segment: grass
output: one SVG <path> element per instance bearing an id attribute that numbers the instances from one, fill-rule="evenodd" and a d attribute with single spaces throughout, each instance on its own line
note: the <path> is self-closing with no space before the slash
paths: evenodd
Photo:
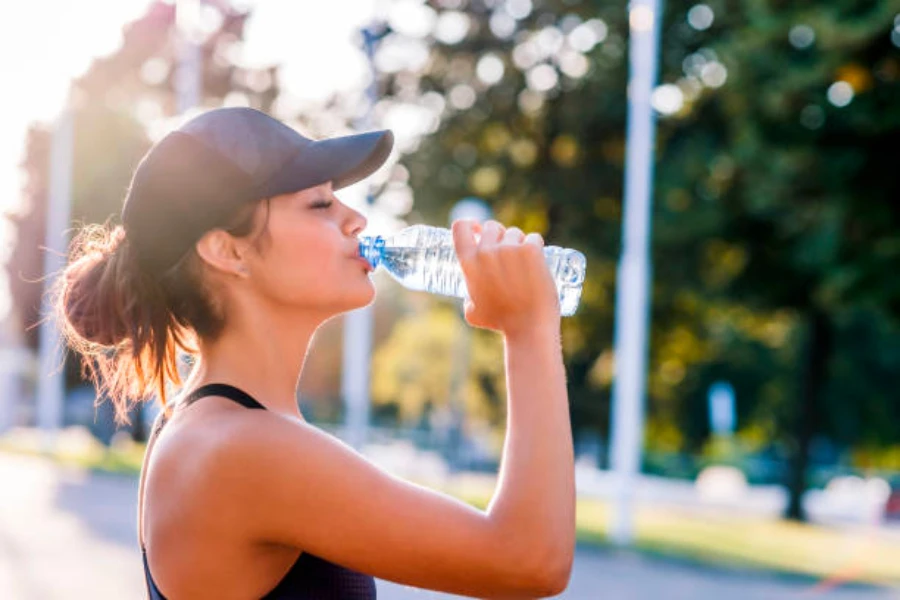
<path id="1" fill-rule="evenodd" d="M 48 454 L 42 448 L 40 434 L 33 430 L 14 430 L 0 438 L 0 451 L 49 458 L 62 465 L 86 469 L 90 471 L 128 475 L 136 475 L 140 473 L 144 451 L 144 445 L 130 442 L 121 442 L 110 448 L 100 443 L 92 437 L 77 431 L 66 431 L 59 436 L 55 451 Z"/>
<path id="2" fill-rule="evenodd" d="M 635 516 L 635 548 L 649 553 L 731 568 L 748 568 L 819 579 L 823 588 L 850 582 L 900 587 L 900 541 L 888 540 L 854 530 L 843 531 L 818 525 L 798 523 L 777 519 L 729 514 L 695 514 L 687 510 L 655 507 L 638 507 Z M 579 543 L 609 548 L 608 526 L 612 516 L 610 506 L 601 500 L 579 499 L 577 503 L 577 535 Z M 490 495 L 466 493 L 458 490 L 453 494 L 478 508 L 485 508 L 490 500 Z"/>
<path id="3" fill-rule="evenodd" d="M 639 507 L 636 512 L 636 549 L 649 553 L 731 568 L 748 568 L 820 579 L 824 588 L 848 582 L 900 586 L 900 542 L 862 533 L 857 529 L 845 531 L 833 528 L 760 517 L 744 517 L 729 513 L 697 513 L 684 509 Z M 144 449 L 143 445 L 124 442 L 109 450 L 98 442 L 77 437 L 60 442 L 58 451 L 49 457 L 62 464 L 97 471 L 133 475 L 139 473 Z M 611 517 L 611 508 L 604 501 L 582 498 L 577 502 L 577 532 L 579 544 L 609 548 L 608 527 Z M 492 491 L 487 485 L 462 482 L 439 489 L 484 510 L 490 501 Z M 0 438 L 0 451 L 43 456 L 38 438 L 32 433 L 28 435 L 8 435 Z"/>

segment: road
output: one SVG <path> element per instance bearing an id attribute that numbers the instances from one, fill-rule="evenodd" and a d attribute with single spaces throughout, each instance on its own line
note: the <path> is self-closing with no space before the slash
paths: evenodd
<path id="1" fill-rule="evenodd" d="M 42 459 L 0 453 L 0 598 L 14 600 L 58 600 L 76 598 L 107 600 L 144 597 L 143 577 L 135 534 L 135 504 L 137 483 L 134 477 L 87 473 L 79 470 L 63 468 Z M 812 580 L 748 571 L 713 568 L 626 551 L 579 548 L 570 585 L 559 598 L 575 600 L 610 598 L 619 600 L 666 599 L 783 600 L 809 598 L 876 600 L 900 599 L 900 592 L 867 587 L 842 587 L 822 592 Z M 378 579 L 379 598 L 383 600 L 446 600 L 454 596 L 409 588 Z"/>

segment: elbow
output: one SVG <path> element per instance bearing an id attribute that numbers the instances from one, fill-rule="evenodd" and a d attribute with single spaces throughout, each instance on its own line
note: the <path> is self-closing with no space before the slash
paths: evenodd
<path id="1" fill-rule="evenodd" d="M 550 597 L 560 595 L 567 589 L 570 579 L 572 567 L 572 559 L 566 561 L 562 561 L 550 568 L 546 568 L 536 586 L 535 593 L 538 597 Z"/>
<path id="2" fill-rule="evenodd" d="M 570 580 L 574 559 L 574 547 L 561 549 L 557 548 L 543 553 L 530 571 L 531 577 L 531 588 L 530 593 L 537 597 L 550 597 L 562 594 L 567 588 Z"/>
<path id="3" fill-rule="evenodd" d="M 505 594 L 513 594 L 517 597 L 538 598 L 557 596 L 561 594 L 567 589 L 573 568 L 575 549 L 574 529 L 569 536 L 562 536 L 537 542 L 533 535 L 502 536 L 502 545 L 493 555 L 503 557 L 502 574 L 495 581 L 504 581 Z"/>

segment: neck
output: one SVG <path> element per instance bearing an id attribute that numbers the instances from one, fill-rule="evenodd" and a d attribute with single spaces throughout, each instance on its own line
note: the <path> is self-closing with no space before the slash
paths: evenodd
<path id="1" fill-rule="evenodd" d="M 302 419 L 296 396 L 297 385 L 312 337 L 324 319 L 295 315 L 278 318 L 264 311 L 249 311 L 243 313 L 245 317 L 229 323 L 220 335 L 213 341 L 201 341 L 198 360 L 183 388 L 189 390 L 211 383 L 223 383 L 233 385 L 248 393 L 269 410 Z"/>

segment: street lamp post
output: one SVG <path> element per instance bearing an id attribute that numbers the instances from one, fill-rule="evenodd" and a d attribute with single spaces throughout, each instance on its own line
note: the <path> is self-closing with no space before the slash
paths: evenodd
<path id="1" fill-rule="evenodd" d="M 346 442 L 357 451 L 362 451 L 367 441 L 370 418 L 370 366 L 374 318 L 372 304 L 348 313 L 344 316 L 343 343 L 343 361 L 341 386 L 346 412 Z M 374 60 L 375 49 L 379 38 L 380 24 L 377 13 L 371 24 L 362 30 L 363 45 L 371 72 L 371 80 L 367 90 L 367 106 L 361 117 L 356 121 L 355 126 L 362 130 L 370 130 L 373 126 L 373 112 L 378 96 L 377 72 Z M 366 208 L 373 206 L 371 188 L 367 193 Z"/>
<path id="2" fill-rule="evenodd" d="M 175 77 L 175 87 L 177 111 L 181 115 L 201 104 L 202 94 L 202 57 L 200 43 L 198 38 L 201 4 L 201 0 L 177 0 L 176 9 L 176 35 L 178 54 L 178 62 Z"/>
<path id="3" fill-rule="evenodd" d="M 63 344 L 57 324 L 52 315 L 52 308 L 47 302 L 50 290 L 54 284 L 57 275 L 65 265 L 67 253 L 68 237 L 66 233 L 70 223 L 73 150 L 73 115 L 68 97 L 53 129 L 51 144 L 44 258 L 44 285 L 42 319 L 39 331 L 39 354 L 36 399 L 37 425 L 42 431 L 42 450 L 49 453 L 54 450 L 58 432 L 63 425 L 65 388 L 64 373 Z"/>
<path id="4" fill-rule="evenodd" d="M 660 0 L 633 0 L 630 5 L 630 70 L 625 183 L 625 200 L 622 235 L 623 239 L 617 281 L 615 332 L 615 373 L 611 421 L 611 464 L 616 475 L 617 489 L 611 531 L 612 540 L 621 546 L 633 541 L 633 506 L 635 482 L 640 469 L 643 438 L 647 343 L 648 302 L 651 274 L 649 257 L 655 123 L 651 100 L 651 95 L 657 79 L 660 18 Z"/>

